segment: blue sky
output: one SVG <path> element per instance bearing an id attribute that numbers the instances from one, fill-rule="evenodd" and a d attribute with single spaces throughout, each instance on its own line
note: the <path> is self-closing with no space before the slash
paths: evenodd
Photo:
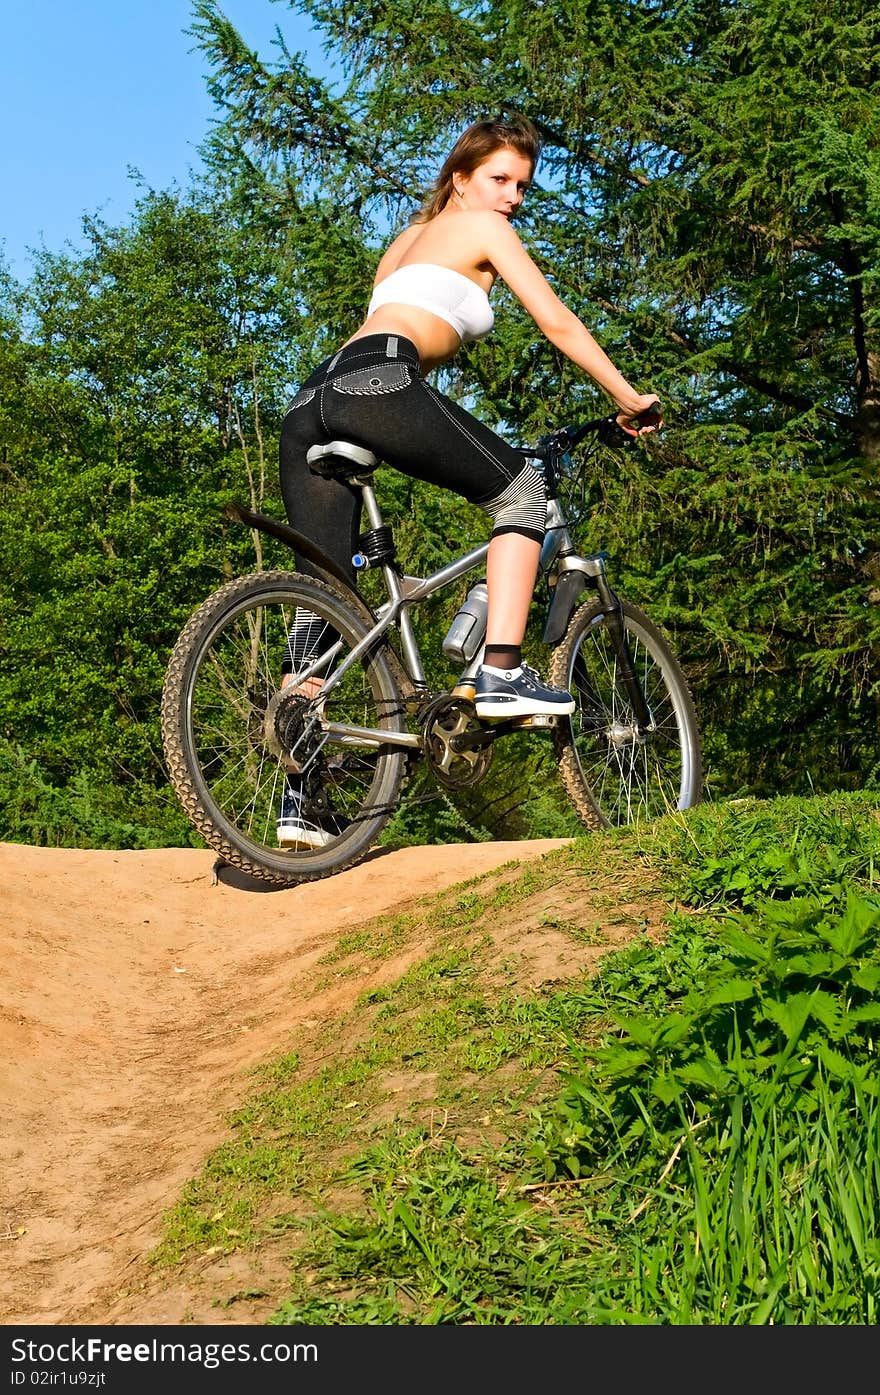
<path id="1" fill-rule="evenodd" d="M 151 188 L 186 187 L 190 171 L 199 169 L 198 149 L 216 112 L 206 90 L 207 66 L 186 30 L 192 23 L 191 0 L 0 0 L 3 23 L 0 50 L 0 210 L 0 251 L 13 276 L 26 281 L 33 265 L 27 249 L 44 245 L 52 251 L 83 247 L 82 214 L 95 212 L 111 225 L 126 223 L 139 191 L 127 172 L 135 166 Z M 277 25 L 291 49 L 307 52 L 314 70 L 327 72 L 319 36 L 281 0 L 222 0 L 221 7 L 250 46 L 266 57 Z"/>

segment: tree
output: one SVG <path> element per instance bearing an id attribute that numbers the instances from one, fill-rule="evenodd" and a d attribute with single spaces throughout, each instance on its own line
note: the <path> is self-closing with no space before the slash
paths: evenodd
<path id="1" fill-rule="evenodd" d="M 461 127 L 486 112 L 521 110 L 536 121 L 546 141 L 539 186 L 530 196 L 522 231 L 567 303 L 586 320 L 631 379 L 662 392 L 671 422 L 663 440 L 636 454 L 624 475 L 596 485 L 589 533 L 615 553 L 615 575 L 673 630 L 697 691 L 716 791 L 845 785 L 863 780 L 876 759 L 878 614 L 877 469 L 880 458 L 880 13 L 868 1 L 688 0 L 666 7 L 643 0 L 563 0 L 554 8 L 513 0 L 458 5 L 445 0 L 296 0 L 292 7 L 314 19 L 342 64 L 344 83 L 332 88 L 282 45 L 271 62 L 249 51 L 214 0 L 196 0 L 194 32 L 213 66 L 212 91 L 225 113 L 208 153 L 218 165 L 244 161 L 261 207 L 289 233 L 301 293 L 334 342 L 359 322 L 378 248 L 413 205 Z M 497 334 L 460 354 L 448 382 L 476 398 L 484 415 L 524 435 L 606 404 L 512 306 L 504 305 Z"/>
<path id="2" fill-rule="evenodd" d="M 275 447 L 298 336 L 311 332 L 283 292 L 269 230 L 237 208 L 234 196 L 206 189 L 185 199 L 173 194 L 145 194 L 130 228 L 111 229 L 89 220 L 90 250 L 79 260 L 44 253 L 28 288 L 5 287 L 0 356 L 6 390 L 0 412 L 0 609 L 4 618 L 0 646 L 0 735 L 9 751 L 37 761 L 42 780 L 60 788 L 77 778 L 91 778 L 110 816 L 181 833 L 185 828 L 165 780 L 158 724 L 159 695 L 169 651 L 186 615 L 227 576 L 263 564 L 262 539 L 224 521 L 223 506 L 230 498 L 279 512 Z"/>

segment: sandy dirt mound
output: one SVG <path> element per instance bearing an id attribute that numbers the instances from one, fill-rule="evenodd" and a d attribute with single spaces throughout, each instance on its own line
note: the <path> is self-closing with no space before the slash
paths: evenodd
<path id="1" fill-rule="evenodd" d="M 0 844 L 2 976 L 0 1004 L 2 1210 L 0 1214 L 0 1322 L 27 1324 L 101 1323 L 107 1319 L 96 1299 L 154 1245 L 161 1215 L 210 1150 L 225 1136 L 223 1113 L 243 1097 L 250 1068 L 290 1048 L 297 1032 L 348 1008 L 369 980 L 345 981 L 315 997 L 308 992 L 310 972 L 341 931 L 508 862 L 541 855 L 564 840 L 406 848 L 369 860 L 330 879 L 276 892 L 228 871 L 214 876 L 214 853 L 191 850 L 99 852 Z M 389 961 L 376 968 L 377 981 L 397 976 L 407 965 Z"/>

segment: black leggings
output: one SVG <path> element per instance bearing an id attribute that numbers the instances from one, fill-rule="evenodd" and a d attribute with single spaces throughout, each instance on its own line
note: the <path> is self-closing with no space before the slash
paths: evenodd
<path id="1" fill-rule="evenodd" d="M 408 475 L 450 489 L 487 511 L 493 519 L 493 533 L 516 532 L 541 542 L 544 534 L 546 503 L 543 477 L 500 437 L 421 379 L 419 353 L 412 342 L 400 336 L 383 334 L 359 338 L 319 366 L 294 396 L 283 421 L 280 446 L 281 489 L 289 522 L 323 549 L 339 566 L 354 576 L 351 560 L 358 547 L 360 524 L 360 492 L 351 486 L 313 474 L 305 459 L 309 447 L 340 438 L 368 448 L 381 460 Z M 306 558 L 296 558 L 301 571 L 313 571 Z"/>

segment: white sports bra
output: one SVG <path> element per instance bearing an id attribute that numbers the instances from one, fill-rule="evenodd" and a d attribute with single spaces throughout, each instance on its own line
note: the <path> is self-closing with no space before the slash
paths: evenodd
<path id="1" fill-rule="evenodd" d="M 409 305 L 432 313 L 451 325 L 462 341 L 474 340 L 487 335 L 494 325 L 494 316 L 486 292 L 467 276 L 450 268 L 428 263 L 411 263 L 398 268 L 385 277 L 374 290 L 368 308 L 368 316 L 382 305 L 393 304 Z"/>

